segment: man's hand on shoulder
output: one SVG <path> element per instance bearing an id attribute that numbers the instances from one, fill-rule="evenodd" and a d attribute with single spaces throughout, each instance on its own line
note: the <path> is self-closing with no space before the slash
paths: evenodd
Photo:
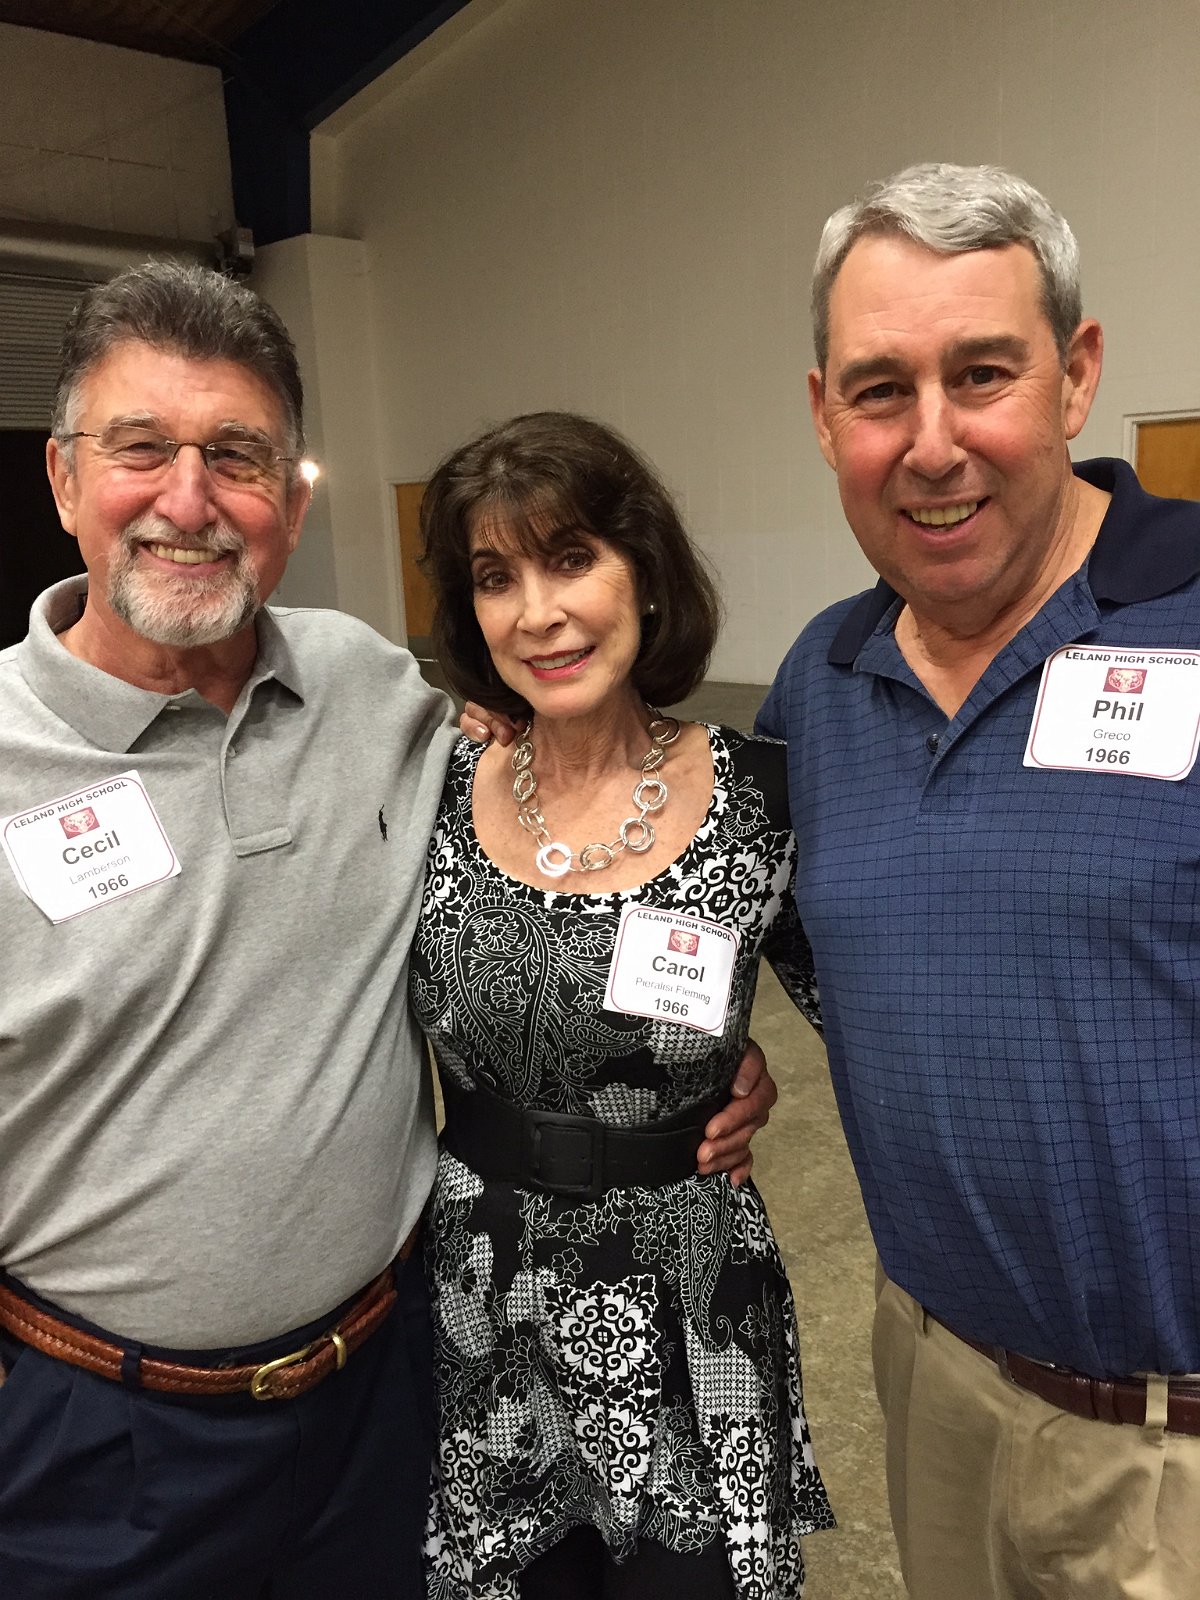
<path id="1" fill-rule="evenodd" d="M 492 711 L 473 702 L 467 702 L 459 723 L 461 733 L 475 742 L 486 744 L 493 739 L 505 748 L 514 742 L 520 727 L 501 713 Z"/>

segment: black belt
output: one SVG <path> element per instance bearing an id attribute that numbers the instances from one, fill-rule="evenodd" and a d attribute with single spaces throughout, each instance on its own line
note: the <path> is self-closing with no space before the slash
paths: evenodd
<path id="1" fill-rule="evenodd" d="M 446 1150 L 484 1178 L 510 1182 L 516 1186 L 581 1199 L 595 1199 L 610 1187 L 659 1187 L 685 1179 L 696 1172 L 696 1156 L 708 1120 L 728 1103 L 727 1094 L 662 1122 L 619 1128 L 594 1119 L 519 1106 L 480 1085 L 468 1092 L 443 1075 L 442 1088 L 447 1122 L 441 1139 Z"/>

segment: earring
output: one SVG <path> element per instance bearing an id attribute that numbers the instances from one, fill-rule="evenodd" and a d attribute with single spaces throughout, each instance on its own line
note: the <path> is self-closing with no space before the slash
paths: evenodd
<path id="1" fill-rule="evenodd" d="M 656 602 L 651 601 L 647 604 L 645 615 L 654 615 L 657 610 Z"/>

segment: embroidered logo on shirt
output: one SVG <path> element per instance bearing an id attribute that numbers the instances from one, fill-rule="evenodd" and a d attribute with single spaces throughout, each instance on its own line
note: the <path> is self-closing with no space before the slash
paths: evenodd
<path id="1" fill-rule="evenodd" d="M 100 828 L 99 821 L 93 809 L 86 807 L 59 817 L 60 825 L 65 835 L 70 839 Z"/>
<path id="2" fill-rule="evenodd" d="M 1119 667 L 1110 667 L 1107 673 L 1104 686 L 1105 691 L 1138 694 L 1143 691 L 1146 675 L 1146 669 Z"/>

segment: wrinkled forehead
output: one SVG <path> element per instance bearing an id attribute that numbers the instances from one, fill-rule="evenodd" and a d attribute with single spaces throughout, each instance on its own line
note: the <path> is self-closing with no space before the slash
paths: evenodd
<path id="1" fill-rule="evenodd" d="M 239 424 L 278 437 L 283 427 L 284 411 L 280 398 L 260 374 L 239 362 L 221 358 L 196 358 L 176 349 L 129 339 L 116 344 L 84 372 L 77 387 L 77 405 L 87 409 L 90 421 L 100 426 L 116 418 L 137 416 L 175 426 L 181 418 L 193 418 L 210 426 Z"/>
<path id="2" fill-rule="evenodd" d="M 834 281 L 829 301 L 829 340 L 832 360 L 835 348 L 843 358 L 911 338 L 957 341 L 978 336 L 1018 335 L 1027 338 L 1042 328 L 1052 337 L 1043 302 L 1039 267 L 1033 251 L 1021 243 L 950 253 L 934 251 L 899 234 L 869 234 L 854 243 Z"/>

